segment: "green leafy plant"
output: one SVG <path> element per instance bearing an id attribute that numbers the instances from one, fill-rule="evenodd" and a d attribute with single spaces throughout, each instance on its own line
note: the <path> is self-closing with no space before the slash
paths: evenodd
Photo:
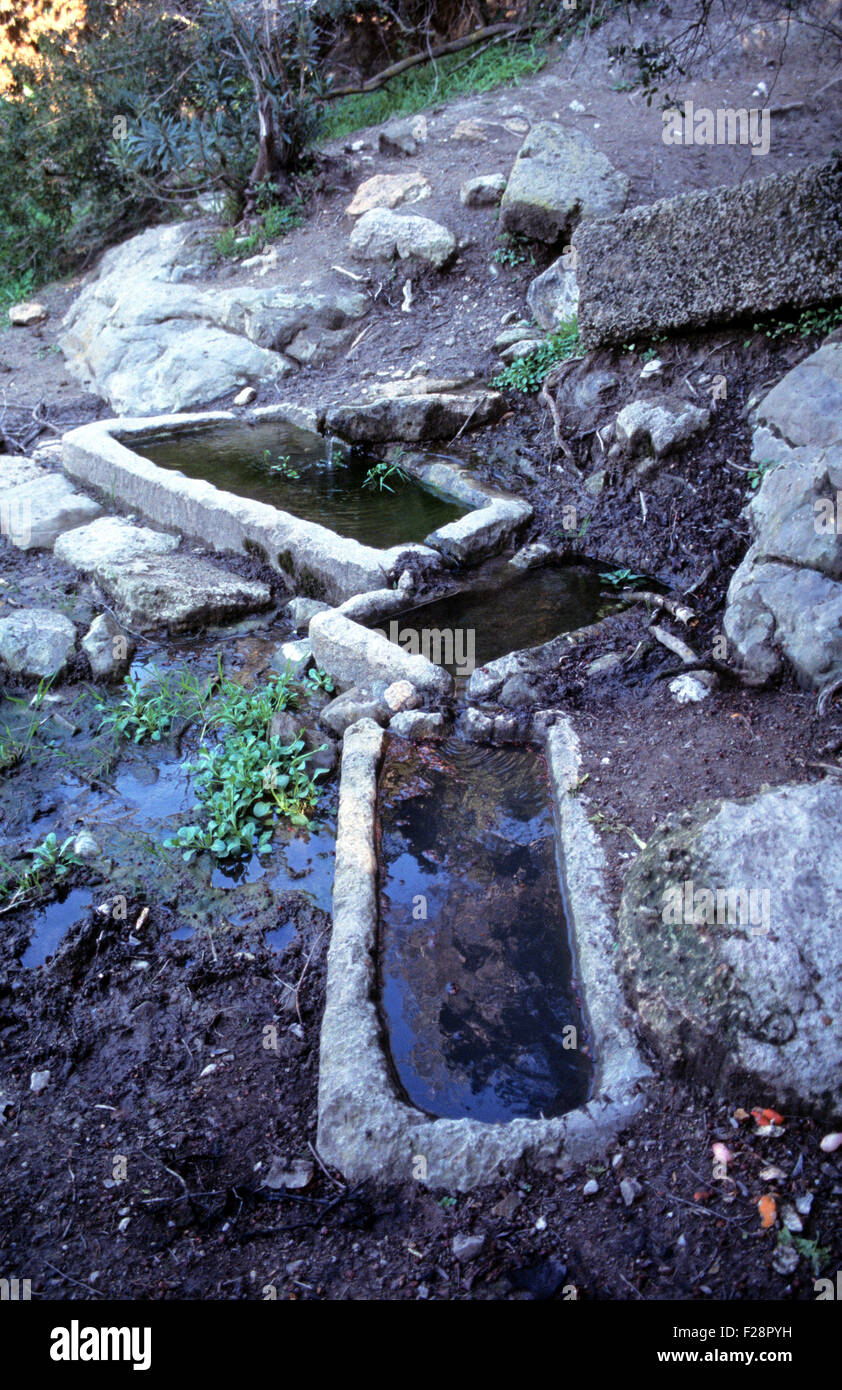
<path id="1" fill-rule="evenodd" d="M 644 582 L 646 577 L 636 573 L 624 566 L 607 572 L 600 572 L 599 578 L 613 588 L 618 589 L 629 587 L 636 587 L 639 583 Z"/>
<path id="2" fill-rule="evenodd" d="M 159 742 L 169 731 L 174 720 L 188 709 L 192 692 L 182 687 L 174 688 L 170 679 L 152 667 L 149 681 L 142 686 L 139 680 L 129 675 L 124 680 L 124 695 L 116 707 L 109 710 L 105 700 L 98 703 L 103 715 L 101 729 L 111 728 L 120 736 L 130 738 L 136 745 L 146 741 Z"/>
<path id="3" fill-rule="evenodd" d="M 376 488 L 381 490 L 395 491 L 389 484 L 389 479 L 403 483 L 410 481 L 408 475 L 396 459 L 392 460 L 382 460 L 368 469 L 362 484 L 363 488 Z"/>
<path id="4" fill-rule="evenodd" d="M 4 902 L 4 912 L 36 898 L 51 882 L 62 881 L 74 867 L 80 866 L 81 862 L 72 850 L 73 836 L 60 843 L 55 833 L 51 832 L 29 854 L 32 863 L 23 870 L 18 866 L 5 862 L 0 866 L 0 902 Z"/>
<path id="5" fill-rule="evenodd" d="M 747 478 L 751 491 L 757 491 L 767 474 L 781 466 L 779 461 L 769 460 L 759 462 L 753 467 L 747 470 Z"/>
<path id="6" fill-rule="evenodd" d="M 820 307 L 803 310 L 795 320 L 777 317 L 765 322 L 758 322 L 753 325 L 754 332 L 763 332 L 765 336 L 773 340 L 786 336 L 797 335 L 803 338 L 815 335 L 823 336 L 842 324 L 842 305 L 834 307 Z"/>
<path id="7" fill-rule="evenodd" d="M 576 319 L 571 319 L 555 333 L 549 336 L 541 346 L 527 355 L 516 360 L 493 378 L 492 384 L 496 389 L 516 391 L 527 394 L 537 392 L 552 368 L 562 361 L 581 355 L 581 345 Z"/>
<path id="8" fill-rule="evenodd" d="M 814 1277 L 818 1276 L 821 1270 L 827 1263 L 831 1254 L 831 1248 L 819 1245 L 818 1239 L 810 1239 L 794 1234 L 784 1227 L 778 1231 L 777 1243 L 778 1247 L 790 1246 L 796 1249 L 799 1255 L 809 1261 Z"/>
<path id="9" fill-rule="evenodd" d="M 264 465 L 269 473 L 281 476 L 290 480 L 294 480 L 300 478 L 300 472 L 292 466 L 289 455 L 278 455 L 275 460 L 271 462 L 271 453 L 270 449 L 264 449 Z"/>
<path id="10" fill-rule="evenodd" d="M 334 683 L 330 675 L 326 671 L 319 667 L 315 667 L 310 670 L 307 677 L 307 683 L 311 689 L 328 693 L 332 693 L 335 688 Z"/>

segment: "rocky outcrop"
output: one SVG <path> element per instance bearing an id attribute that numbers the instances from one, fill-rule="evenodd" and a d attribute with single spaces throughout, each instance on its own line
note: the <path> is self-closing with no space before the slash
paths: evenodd
<path id="1" fill-rule="evenodd" d="M 808 165 L 795 172 L 708 191 L 694 192 L 633 209 L 606 220 L 581 222 L 574 235 L 580 296 L 579 329 L 586 346 L 731 321 L 739 317 L 808 306 L 838 297 L 842 291 L 842 160 Z"/>
<path id="2" fill-rule="evenodd" d="M 842 813 L 842 784 L 831 780 L 812 785 L 780 787 L 743 801 L 723 801 L 672 817 L 655 834 L 629 871 L 620 909 L 619 930 L 628 990 L 647 1036 L 666 1063 L 677 1072 L 724 1087 L 749 1077 L 769 1104 L 817 1108 L 826 1119 L 842 1113 L 842 1038 L 837 1023 L 842 1007 L 842 966 L 837 943 L 842 904 L 842 863 L 838 851 L 838 830 Z"/>
<path id="3" fill-rule="evenodd" d="M 605 217 L 624 208 L 628 194 L 629 182 L 582 132 L 550 122 L 540 122 L 529 132 L 519 152 L 501 202 L 500 231 L 550 243 L 563 237 L 578 219 Z"/>
<path id="4" fill-rule="evenodd" d="M 149 415 L 157 411 L 181 410 L 263 381 L 276 381 L 295 369 L 292 361 L 310 361 L 347 343 L 342 331 L 367 311 L 368 299 L 360 293 L 316 287 L 290 290 L 270 285 L 232 289 L 207 288 L 186 278 L 202 271 L 202 246 L 195 227 L 176 225 L 150 229 L 104 255 L 95 278 L 81 293 L 64 320 L 59 342 L 73 377 L 106 399 L 119 414 Z"/>
<path id="5" fill-rule="evenodd" d="M 784 658 L 790 662 L 804 687 L 820 688 L 842 678 L 842 356 L 842 343 L 828 343 L 791 371 L 756 405 L 752 458 L 764 477 L 747 510 L 753 542 L 731 581 L 723 627 L 739 666 L 750 679 L 761 682 L 780 672 Z"/>

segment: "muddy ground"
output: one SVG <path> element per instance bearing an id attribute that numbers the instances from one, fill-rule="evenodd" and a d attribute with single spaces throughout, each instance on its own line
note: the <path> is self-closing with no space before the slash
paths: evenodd
<path id="1" fill-rule="evenodd" d="M 37 1299 L 352 1299 L 813 1300 L 815 1273 L 832 1274 L 842 1259 L 842 1173 L 838 1156 L 821 1154 L 822 1117 L 785 1116 L 781 1133 L 758 1138 L 751 1109 L 777 1105 L 774 1094 L 712 1094 L 659 1072 L 645 1112 L 598 1165 L 558 1180 L 519 1172 L 492 1188 L 462 1197 L 415 1187 L 349 1186 L 314 1154 L 319 1037 L 328 928 L 324 852 L 306 863 L 298 888 L 289 862 L 280 882 L 213 883 L 209 865 L 181 866 L 159 846 L 183 748 L 116 748 L 95 731 L 100 720 L 81 664 L 42 727 L 34 751 L 0 782 L 1 852 L 93 825 L 106 841 L 106 858 L 73 874 L 64 887 L 91 895 L 46 963 L 21 966 L 36 916 L 30 907 L 0 919 L 0 1272 L 30 1279 Z M 303 227 L 279 245 L 277 280 L 292 282 L 348 261 L 346 203 L 367 174 L 420 168 L 434 192 L 412 210 L 447 222 L 463 244 L 447 276 L 415 278 L 413 313 L 400 312 L 404 273 L 371 276 L 372 328 L 347 357 L 284 383 L 283 397 L 322 402 L 423 364 L 436 375 L 487 378 L 498 368 L 490 346 L 507 313 L 523 313 L 527 283 L 552 258 L 549 251 L 512 267 L 497 263 L 494 213 L 460 208 L 458 185 L 473 174 L 508 171 L 528 122 L 561 114 L 576 97 L 590 114 L 574 118 L 632 179 L 632 202 L 782 170 L 825 154 L 838 139 L 838 71 L 825 51 L 798 41 L 778 64 L 781 33 L 768 25 L 719 50 L 681 90 L 700 104 L 748 104 L 757 81 L 766 79 L 781 113 L 766 161 L 738 149 L 669 149 L 660 142 L 660 116 L 605 61 L 611 33 L 515 89 L 428 111 L 429 141 L 414 161 L 380 157 L 372 131 L 336 145 Z M 792 333 L 774 338 L 751 325 L 592 356 L 587 365 L 616 378 L 595 406 L 575 405 L 576 368 L 561 403 L 571 459 L 553 446 L 550 417 L 534 397 L 512 396 L 502 425 L 453 447 L 481 473 L 527 498 L 537 510 L 531 536 L 549 539 L 562 555 L 635 568 L 689 595 L 698 617 L 681 634 L 704 654 L 720 632 L 725 588 L 748 540 L 741 511 L 750 492 L 747 399 L 817 345 Z M 748 690 L 726 675 L 704 705 L 677 707 L 666 689 L 674 658 L 646 638 L 648 613 L 634 606 L 560 666 L 552 702 L 573 715 L 590 775 L 581 793 L 602 833 L 615 905 L 632 855 L 668 811 L 718 795 L 747 796 L 765 784 L 824 776 L 842 749 L 842 707 L 817 715 L 815 699 L 786 680 L 772 689 Z M 707 402 L 714 373 L 728 386 L 709 433 L 643 484 L 610 474 L 597 496 L 584 483 L 604 463 L 596 432 L 635 391 L 648 347 L 664 361 L 662 381 Z M 110 409 L 69 378 L 54 343 L 60 315 L 79 287 L 78 279 L 42 292 L 51 316 L 42 328 L 0 333 L 2 424 L 9 449 L 27 448 Z M 271 614 L 264 623 L 187 642 L 162 635 L 137 656 L 208 671 L 221 650 L 229 672 L 260 680 L 262 651 L 287 631 Z M 52 557 L 21 557 L 2 540 L 0 611 L 48 597 L 81 622 L 95 611 L 95 596 Z M 775 1230 L 762 1230 L 756 1200 L 770 1191 L 783 1203 L 813 1194 L 798 1268 L 784 1273 Z M 311 1182 L 295 1192 L 269 1185 L 292 1159 L 313 1165 Z M 451 1252 L 455 1234 L 485 1234 L 481 1254 L 463 1267 Z M 722 1140 L 735 1153 L 731 1181 L 713 1179 L 711 1144 Z M 623 666 L 597 679 L 587 665 L 611 649 L 628 655 Z M 450 138 L 464 118 L 489 122 L 476 144 Z M 32 690 L 5 689 L 2 718 L 22 718 L 8 696 L 31 700 Z M 246 282 L 240 267 L 219 265 L 219 283 Z M 571 505 L 585 534 L 577 540 L 561 522 Z M 623 1177 L 641 1185 L 629 1206 L 619 1191 Z M 30 1074 L 47 1068 L 50 1082 L 36 1095 Z M 328 833 L 336 783 L 324 802 Z"/>

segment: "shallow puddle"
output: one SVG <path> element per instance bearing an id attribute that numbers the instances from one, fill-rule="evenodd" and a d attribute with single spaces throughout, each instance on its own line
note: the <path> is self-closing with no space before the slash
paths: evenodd
<path id="1" fill-rule="evenodd" d="M 331 458 L 329 443 L 321 437 L 275 423 L 256 426 L 238 425 L 135 443 L 134 450 L 163 468 L 179 471 L 191 478 L 204 480 L 224 490 L 277 507 L 303 519 L 324 525 L 341 535 L 380 548 L 422 539 L 435 529 L 462 516 L 467 509 L 416 482 L 388 479 L 388 487 L 363 486 L 368 471 L 376 461 L 354 452 Z"/>
<path id="2" fill-rule="evenodd" d="M 380 778 L 381 878 L 380 905 L 380 1006 L 394 1070 L 409 1101 L 435 1116 L 503 1122 L 515 1117 L 555 1117 L 585 1102 L 590 1092 L 592 1070 L 557 870 L 554 829 L 545 765 L 536 752 L 519 748 L 486 749 L 452 740 L 436 746 L 418 746 L 391 739 Z"/>
<path id="3" fill-rule="evenodd" d="M 392 640 L 411 651 L 418 651 L 458 676 L 468 676 L 473 669 L 512 651 L 542 644 L 561 634 L 593 623 L 608 611 L 597 572 L 581 567 L 546 566 L 524 572 L 500 559 L 488 562 L 472 576 L 471 587 L 412 609 L 379 628 Z"/>
<path id="4" fill-rule="evenodd" d="M 81 888 L 66 891 L 37 912 L 34 917 L 30 942 L 22 957 L 23 968 L 30 968 L 43 964 L 49 956 L 54 955 L 69 928 L 88 913 L 92 903 L 91 888 Z"/>

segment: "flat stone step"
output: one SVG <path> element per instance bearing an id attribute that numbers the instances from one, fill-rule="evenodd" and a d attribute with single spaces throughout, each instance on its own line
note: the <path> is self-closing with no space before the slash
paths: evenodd
<path id="1" fill-rule="evenodd" d="M 48 474 L 20 484 L 3 492 L 0 504 L 0 529 L 16 548 L 26 551 L 37 549 L 51 549 L 60 535 L 69 530 L 91 521 L 101 513 L 101 507 L 92 499 L 76 491 L 66 477 L 60 474 Z"/>
<path id="2" fill-rule="evenodd" d="M 166 554 L 176 549 L 179 543 L 177 537 L 133 524 L 123 518 L 114 516 L 102 516 L 90 523 L 66 532 L 57 541 L 53 550 L 56 556 L 80 571 L 96 575 L 103 566 L 132 560 L 151 554 Z"/>
<path id="3" fill-rule="evenodd" d="M 195 556 L 154 554 L 102 565 L 98 570 L 97 577 L 117 608 L 119 617 L 130 630 L 143 631 L 164 626 L 176 631 L 201 627 L 211 623 L 227 621 L 269 606 L 272 594 L 266 584 L 246 580 Z"/>

